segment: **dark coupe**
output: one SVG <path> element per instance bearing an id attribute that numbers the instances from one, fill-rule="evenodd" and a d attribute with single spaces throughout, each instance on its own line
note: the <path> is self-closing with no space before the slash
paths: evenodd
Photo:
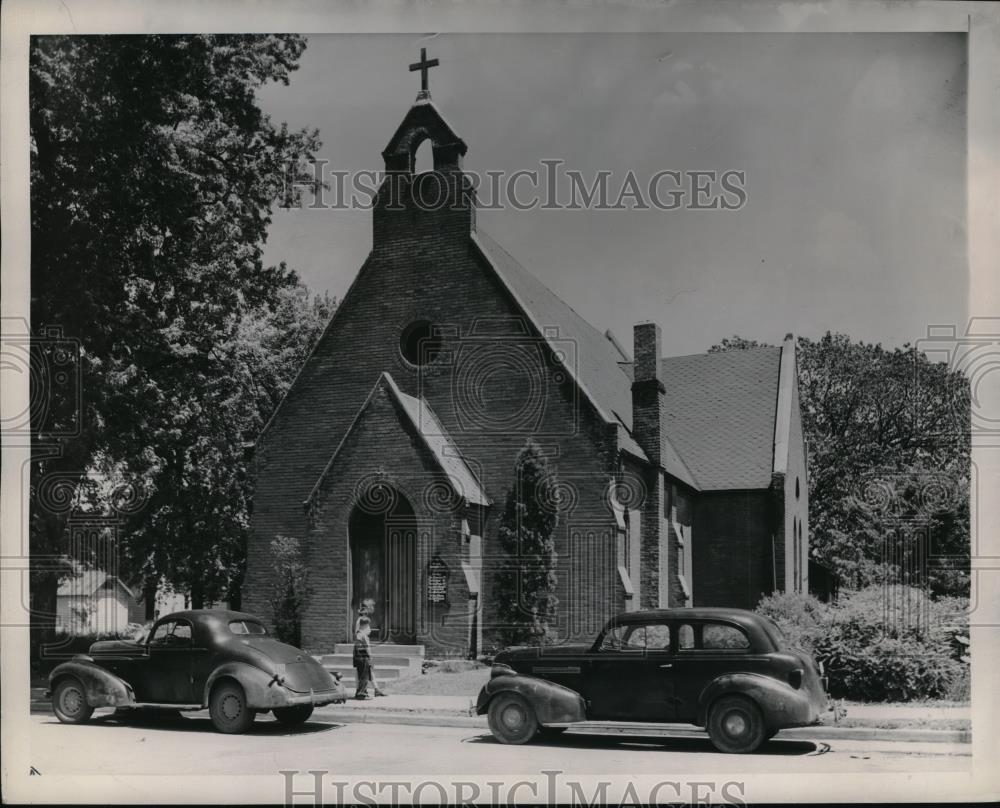
<path id="1" fill-rule="evenodd" d="M 123 711 L 192 710 L 208 708 L 215 729 L 228 734 L 248 731 L 258 712 L 272 711 L 280 722 L 293 726 L 307 721 L 315 706 L 344 701 L 347 695 L 340 683 L 309 654 L 268 636 L 262 621 L 250 614 L 220 610 L 193 610 L 173 613 L 158 620 L 144 639 L 94 642 L 87 655 L 78 655 L 54 668 L 49 677 L 54 714 L 64 723 L 81 723 L 89 719 L 96 707 L 116 707 Z"/>
<path id="2" fill-rule="evenodd" d="M 808 653 L 790 646 L 772 620 L 742 609 L 688 608 L 624 613 L 609 622 L 592 645 L 515 648 L 499 653 L 494 660 L 491 679 L 478 696 L 477 713 L 488 713 L 492 735 L 503 743 L 528 743 L 540 730 L 554 732 L 589 721 L 687 723 L 706 728 L 714 746 L 722 752 L 749 753 L 781 729 L 815 723 L 826 708 L 826 696 L 818 667 Z"/>

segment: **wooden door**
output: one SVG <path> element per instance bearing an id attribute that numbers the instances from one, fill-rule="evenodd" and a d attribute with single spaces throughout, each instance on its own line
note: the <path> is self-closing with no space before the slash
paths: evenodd
<path id="1" fill-rule="evenodd" d="M 390 520 L 386 523 L 386 554 L 384 608 L 385 639 L 399 643 L 414 643 L 416 634 L 417 588 L 416 549 L 416 527 L 412 519 Z"/>

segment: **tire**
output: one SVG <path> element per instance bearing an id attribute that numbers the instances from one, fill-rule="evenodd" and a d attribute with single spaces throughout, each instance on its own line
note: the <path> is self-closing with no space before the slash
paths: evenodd
<path id="1" fill-rule="evenodd" d="M 70 724 L 81 724 L 88 721 L 95 709 L 87 704 L 85 689 L 79 680 L 71 677 L 60 680 L 52 694 L 52 709 L 60 722 Z"/>
<path id="2" fill-rule="evenodd" d="M 761 710 L 752 700 L 744 696 L 734 695 L 721 697 L 712 705 L 707 728 L 711 742 L 719 751 L 727 753 L 745 754 L 754 752 L 767 739 L 767 730 Z"/>
<path id="3" fill-rule="evenodd" d="M 272 711 L 277 721 L 286 726 L 298 726 L 306 722 L 312 714 L 314 707 L 311 703 L 283 708 L 276 708 Z"/>
<path id="4" fill-rule="evenodd" d="M 489 727 L 494 737 L 503 744 L 526 744 L 538 733 L 539 725 L 533 709 L 523 697 L 515 693 L 501 693 L 491 701 L 488 712 Z"/>
<path id="5" fill-rule="evenodd" d="M 227 734 L 239 734 L 247 732 L 255 720 L 256 712 L 247 706 L 244 690 L 240 685 L 232 681 L 223 681 L 213 688 L 210 699 L 210 714 L 213 725 L 217 731 Z"/>

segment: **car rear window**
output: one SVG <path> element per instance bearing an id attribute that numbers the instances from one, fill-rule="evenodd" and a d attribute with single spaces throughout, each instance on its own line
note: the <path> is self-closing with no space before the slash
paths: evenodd
<path id="1" fill-rule="evenodd" d="M 702 634 L 702 647 L 706 650 L 722 650 L 745 649 L 750 647 L 749 640 L 744 632 L 734 626 L 723 624 L 706 623 L 703 627 Z"/>
<path id="2" fill-rule="evenodd" d="M 242 635 L 264 635 L 268 632 L 261 623 L 250 620 L 235 620 L 229 622 L 229 629 L 233 634 Z"/>

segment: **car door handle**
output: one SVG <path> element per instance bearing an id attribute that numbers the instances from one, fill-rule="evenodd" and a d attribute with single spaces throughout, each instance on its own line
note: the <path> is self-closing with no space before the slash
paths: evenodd
<path id="1" fill-rule="evenodd" d="M 666 664 L 661 664 L 659 667 L 662 669 L 670 669 L 673 667 L 672 663 L 668 663 Z"/>

